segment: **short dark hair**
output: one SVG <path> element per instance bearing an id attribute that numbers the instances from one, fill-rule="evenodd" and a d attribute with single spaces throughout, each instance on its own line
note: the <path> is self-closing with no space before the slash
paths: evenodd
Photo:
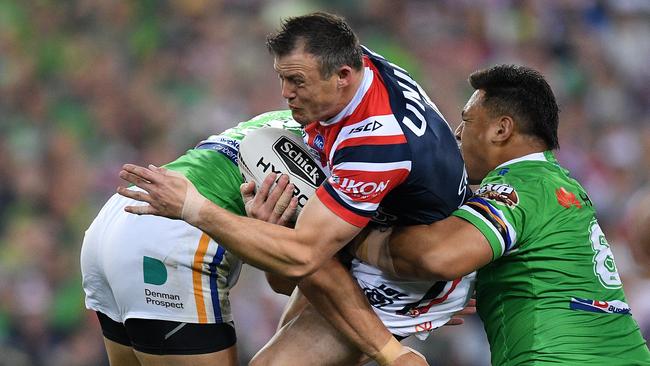
<path id="1" fill-rule="evenodd" d="M 485 91 L 483 105 L 494 115 L 509 115 L 515 118 L 522 133 L 535 136 L 544 141 L 549 149 L 555 149 L 559 148 L 557 133 L 559 121 L 559 109 L 552 91 L 548 83 L 539 72 L 528 67 L 516 65 L 499 65 L 474 72 L 469 77 L 469 83 L 474 89 Z"/>
<path id="2" fill-rule="evenodd" d="M 362 50 L 356 35 L 342 17 L 324 12 L 317 12 L 301 16 L 293 17 L 284 20 L 280 29 L 277 33 L 269 35 L 266 44 L 268 49 L 274 56 L 281 57 L 291 53 L 302 42 L 305 51 L 315 56 L 320 61 L 320 73 L 322 77 L 328 78 L 341 66 L 348 65 L 357 70 L 361 70 L 363 65 L 362 56 Z"/>

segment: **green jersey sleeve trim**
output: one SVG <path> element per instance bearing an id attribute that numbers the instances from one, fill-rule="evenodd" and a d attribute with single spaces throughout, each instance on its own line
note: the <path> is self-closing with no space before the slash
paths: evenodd
<path id="1" fill-rule="evenodd" d="M 502 256 L 504 251 L 505 245 L 502 240 L 500 235 L 496 233 L 494 227 L 483 217 L 468 206 L 466 204 L 451 214 L 451 215 L 464 219 L 476 227 L 487 239 L 491 247 L 493 253 L 492 262 Z"/>

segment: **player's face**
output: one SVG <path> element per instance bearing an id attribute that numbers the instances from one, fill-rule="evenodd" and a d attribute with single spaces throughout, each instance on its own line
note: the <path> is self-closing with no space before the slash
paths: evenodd
<path id="1" fill-rule="evenodd" d="M 486 176 L 488 172 L 494 168 L 490 161 L 490 155 L 491 140 L 490 142 L 491 129 L 494 125 L 494 120 L 490 115 L 487 109 L 482 106 L 484 92 L 477 89 L 468 101 L 462 112 L 462 121 L 456 130 L 456 137 L 459 142 L 461 150 L 466 166 L 470 184 L 478 184 Z"/>
<path id="2" fill-rule="evenodd" d="M 274 67 L 281 81 L 282 96 L 286 99 L 294 120 L 303 125 L 316 121 L 323 121 L 336 115 L 345 105 L 341 100 L 341 93 L 337 86 L 337 77 L 336 73 L 325 79 L 321 76 L 318 59 L 311 54 L 303 51 L 301 46 L 290 54 L 275 58 Z"/>

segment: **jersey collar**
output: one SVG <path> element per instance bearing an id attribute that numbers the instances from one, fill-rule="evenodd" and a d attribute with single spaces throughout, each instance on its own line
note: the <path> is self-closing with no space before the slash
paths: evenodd
<path id="1" fill-rule="evenodd" d="M 353 113 L 357 108 L 368 90 L 372 84 L 374 77 L 372 70 L 368 67 L 364 67 L 364 71 L 362 80 L 360 85 L 351 101 L 335 116 L 325 121 L 318 121 L 323 126 L 328 126 L 336 123 L 347 117 Z"/>
<path id="2" fill-rule="evenodd" d="M 503 163 L 499 165 L 494 169 L 496 169 L 509 165 L 520 162 L 527 161 L 541 161 L 545 162 L 549 160 L 546 157 L 545 152 L 536 152 L 538 153 L 533 153 L 513 159 L 510 160 Z"/>

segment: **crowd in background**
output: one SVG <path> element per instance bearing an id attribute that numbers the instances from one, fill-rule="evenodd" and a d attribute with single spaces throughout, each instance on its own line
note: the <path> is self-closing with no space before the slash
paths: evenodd
<path id="1" fill-rule="evenodd" d="M 628 222 L 638 193 L 650 182 L 650 3 L 646 0 L 547 0 L 525 1 L 491 0 L 401 1 L 379 0 L 350 1 L 176 0 L 0 0 L 0 365 L 108 365 L 95 315 L 84 309 L 79 267 L 79 254 L 84 231 L 120 182 L 117 174 L 123 162 L 164 164 L 205 138 L 262 112 L 287 108 L 264 43 L 265 36 L 279 26 L 281 18 L 326 9 L 345 16 L 364 44 L 411 72 L 437 104 L 453 129 L 459 124 L 461 107 L 472 92 L 465 79 L 474 70 L 498 63 L 521 63 L 540 70 L 548 79 L 561 106 L 559 159 L 584 185 L 596 207 L 601 224 L 613 248 L 632 311 L 648 340 L 650 331 L 650 264 L 635 260 Z M 270 338 L 286 298 L 271 292 L 258 271 L 247 269 L 232 294 L 242 364 Z M 479 319 L 471 318 L 466 326 L 439 329 L 425 344 L 413 343 L 428 355 L 431 365 L 489 365 L 489 352 Z"/>

